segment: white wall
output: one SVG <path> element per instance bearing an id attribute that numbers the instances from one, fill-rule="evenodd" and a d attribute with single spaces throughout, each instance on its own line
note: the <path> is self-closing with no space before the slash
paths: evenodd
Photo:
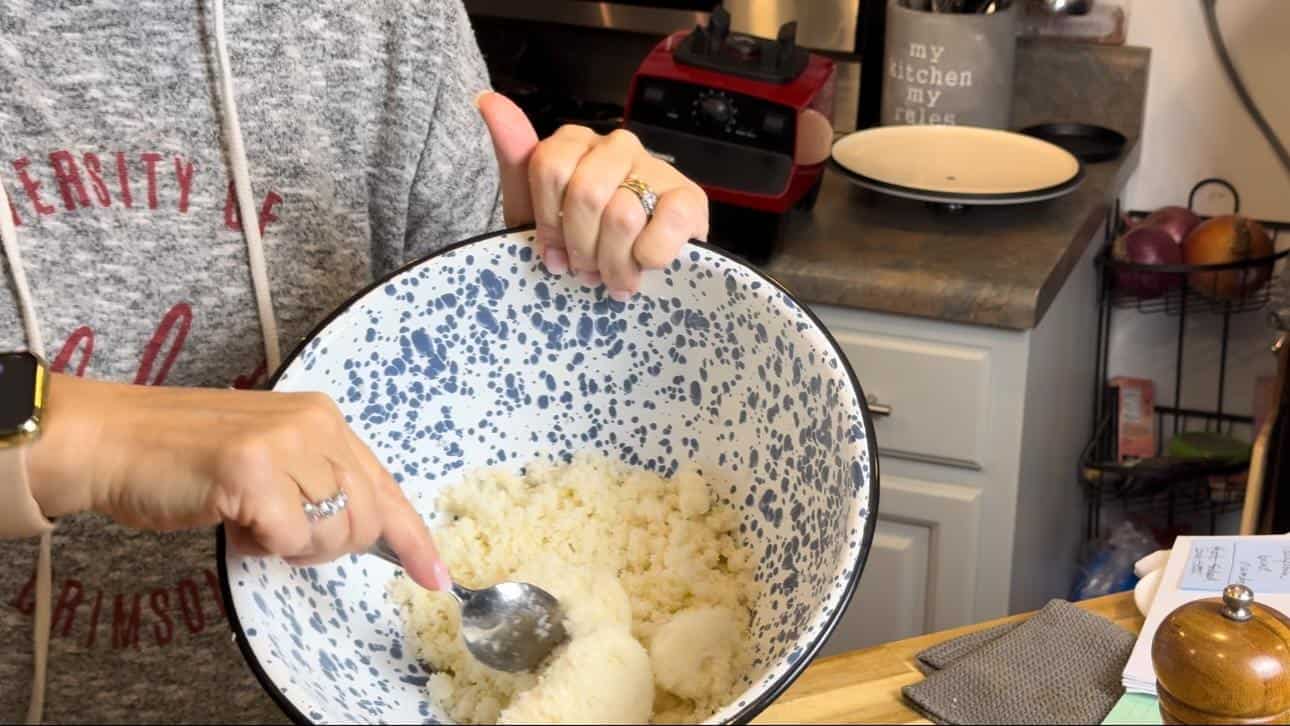
<path id="1" fill-rule="evenodd" d="M 1128 43 L 1153 49 L 1140 167 L 1126 190 L 1124 201 L 1129 209 L 1150 210 L 1162 205 L 1184 203 L 1192 185 L 1204 177 L 1221 176 L 1232 182 L 1241 194 L 1242 212 L 1261 219 L 1290 220 L 1290 177 L 1280 168 L 1261 135 L 1245 113 L 1221 71 L 1208 40 L 1198 0 L 1119 0 L 1129 13 Z M 1290 1 L 1283 0 L 1218 0 L 1219 23 L 1235 64 L 1264 114 L 1286 143 L 1290 143 Z M 1149 377 L 1156 381 L 1158 401 L 1171 403 L 1177 318 L 1131 313 L 1116 314 L 1109 374 Z M 1274 372 L 1274 360 L 1267 350 L 1274 333 L 1263 310 L 1233 319 L 1226 409 L 1249 414 L 1255 376 Z M 1183 405 L 1210 409 L 1214 404 L 1220 318 L 1210 316 L 1189 321 Z M 1197 206 L 1201 212 L 1220 213 L 1231 211 L 1227 194 L 1211 187 L 1210 192 L 1199 196 Z M 1290 247 L 1290 233 L 1282 233 L 1278 247 Z"/>
<path id="2" fill-rule="evenodd" d="M 1290 220 L 1290 176 L 1279 166 L 1253 122 L 1247 116 L 1221 70 L 1206 33 L 1199 0 L 1119 0 L 1129 13 L 1128 43 L 1152 48 L 1152 61 L 1141 167 L 1127 189 L 1127 199 L 1135 208 L 1152 208 L 1184 200 L 1192 183 L 1208 176 L 1222 176 L 1233 182 L 1241 193 L 1243 211 L 1260 218 Z M 1253 97 L 1286 144 L 1290 141 L 1290 3 L 1286 0 L 1218 0 L 1219 25 L 1234 62 Z"/>

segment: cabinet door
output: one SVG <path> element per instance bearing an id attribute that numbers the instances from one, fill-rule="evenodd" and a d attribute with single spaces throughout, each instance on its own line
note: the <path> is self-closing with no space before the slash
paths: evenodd
<path id="1" fill-rule="evenodd" d="M 856 593 L 833 636 L 821 652 L 827 655 L 969 624 L 982 619 L 974 613 L 982 492 L 976 488 L 888 475 L 882 477 L 879 490 L 879 518 L 873 544 Z"/>
<path id="2" fill-rule="evenodd" d="M 821 656 L 832 655 L 921 634 L 926 628 L 931 530 L 926 527 L 884 520 L 880 517 L 862 579 L 852 600 L 852 604 L 821 652 Z"/>
<path id="3" fill-rule="evenodd" d="M 977 582 L 983 492 L 978 488 L 889 475 L 881 478 L 879 493 L 879 517 L 929 529 L 932 535 L 929 546 L 928 567 L 930 573 L 926 625 L 928 631 L 937 631 L 969 624 L 983 619 L 973 608 Z"/>

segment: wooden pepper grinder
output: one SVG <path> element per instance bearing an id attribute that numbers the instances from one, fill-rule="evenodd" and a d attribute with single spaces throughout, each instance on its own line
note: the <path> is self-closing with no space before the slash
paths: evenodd
<path id="1" fill-rule="evenodd" d="M 1186 603 L 1167 615 L 1157 631 L 1151 644 L 1161 716 L 1165 724 L 1290 724 L 1290 618 L 1276 610 L 1254 602 L 1254 593 L 1245 585 L 1228 585 L 1220 598 L 1211 598 Z"/>

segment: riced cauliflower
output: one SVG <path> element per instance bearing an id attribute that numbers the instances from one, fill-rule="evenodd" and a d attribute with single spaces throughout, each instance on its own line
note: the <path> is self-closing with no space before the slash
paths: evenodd
<path id="1" fill-rule="evenodd" d="M 583 456 L 568 464 L 532 463 L 522 475 L 499 469 L 476 471 L 438 496 L 441 525 L 435 531 L 438 547 L 458 582 L 476 588 L 510 580 L 534 583 L 555 595 L 564 607 L 570 642 L 558 649 L 538 673 L 511 674 L 494 671 L 476 662 L 460 641 L 458 607 L 447 594 L 424 591 L 402 577 L 392 585 L 421 659 L 436 670 L 428 683 L 429 692 L 453 720 L 474 723 L 697 723 L 712 715 L 733 697 L 749 667 L 748 626 L 755 590 L 752 565 L 736 538 L 738 521 L 733 509 L 712 500 L 711 488 L 698 471 L 686 470 L 668 479 L 603 458 Z"/>

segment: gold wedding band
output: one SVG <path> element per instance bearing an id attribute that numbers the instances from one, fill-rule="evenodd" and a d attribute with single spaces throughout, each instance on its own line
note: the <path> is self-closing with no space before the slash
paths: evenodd
<path id="1" fill-rule="evenodd" d="M 658 199 L 657 194 L 643 181 L 634 177 L 629 177 L 618 186 L 633 193 L 639 200 L 647 215 L 647 219 L 652 218 L 654 214 Z"/>

